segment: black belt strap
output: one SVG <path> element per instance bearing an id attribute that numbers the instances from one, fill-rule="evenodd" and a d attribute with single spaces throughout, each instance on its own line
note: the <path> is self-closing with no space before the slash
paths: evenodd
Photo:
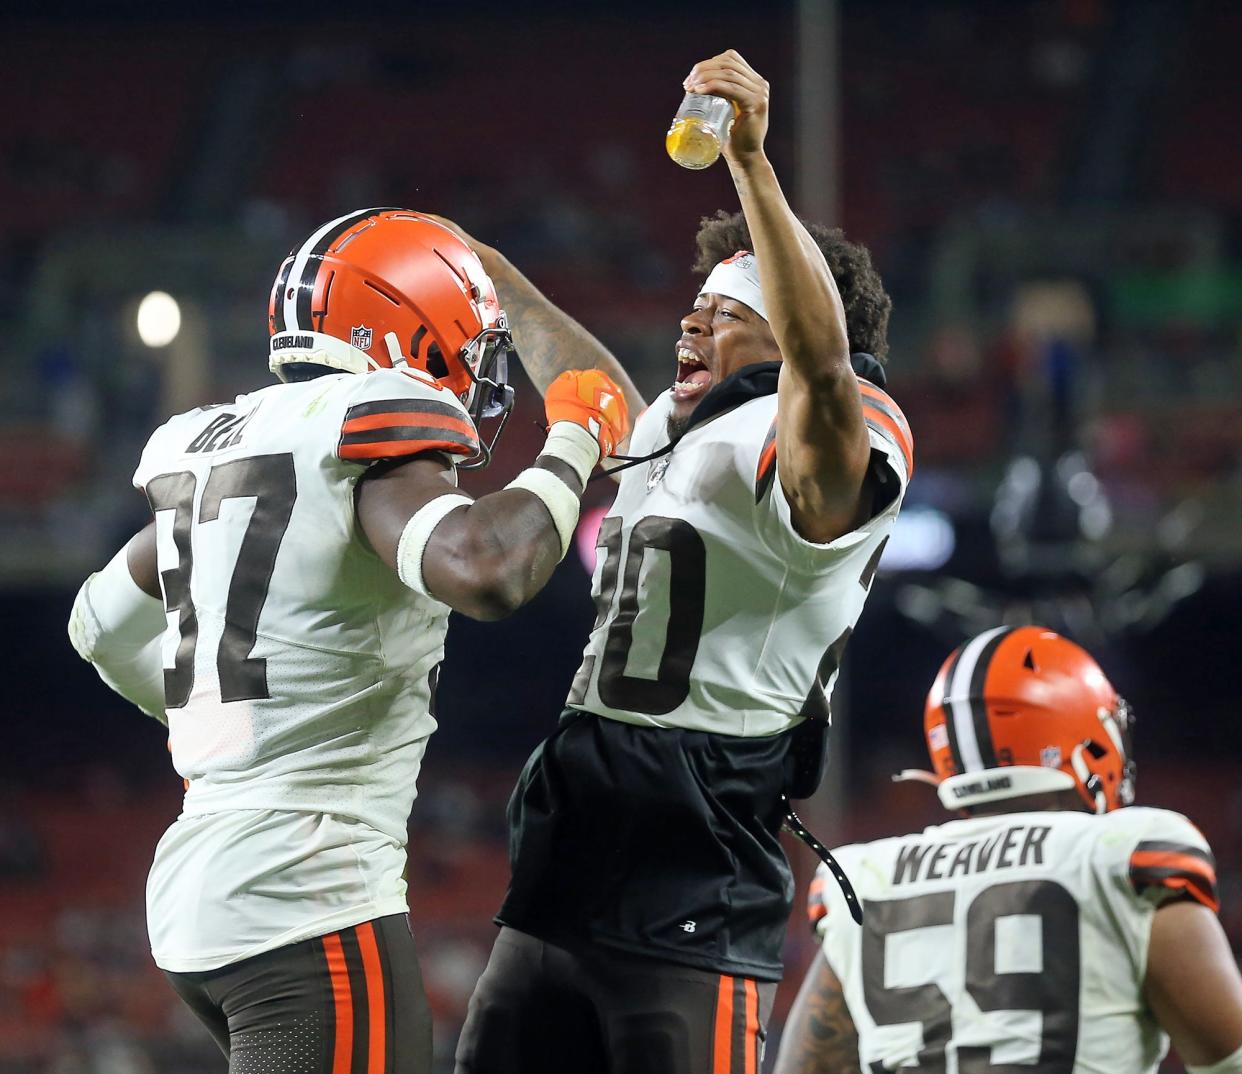
<path id="1" fill-rule="evenodd" d="M 845 872 L 827 848 L 806 827 L 794 810 L 787 796 L 782 795 L 782 800 L 785 810 L 784 827 L 811 849 L 830 870 L 840 889 L 855 923 L 861 925 L 863 921 L 863 911 L 860 901 Z"/>

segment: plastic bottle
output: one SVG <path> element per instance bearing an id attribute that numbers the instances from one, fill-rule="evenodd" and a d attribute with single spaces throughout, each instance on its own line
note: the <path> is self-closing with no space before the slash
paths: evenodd
<path id="1" fill-rule="evenodd" d="M 721 97 L 687 92 L 666 136 L 666 148 L 669 155 L 680 166 L 696 170 L 708 167 L 717 160 L 728 138 L 734 119 L 734 110 L 731 102 Z"/>

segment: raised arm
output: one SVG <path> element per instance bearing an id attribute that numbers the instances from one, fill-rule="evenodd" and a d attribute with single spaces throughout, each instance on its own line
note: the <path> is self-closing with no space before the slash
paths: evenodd
<path id="1" fill-rule="evenodd" d="M 774 1074 L 860 1074 L 857 1032 L 844 998 L 841 984 L 821 950 L 817 954 L 805 978 L 785 1024 Z"/>
<path id="2" fill-rule="evenodd" d="M 762 147 L 768 126 L 769 86 L 736 51 L 730 50 L 694 66 L 684 85 L 694 92 L 717 95 L 734 102 L 737 114 L 725 153 L 751 236 L 770 327 L 783 358 L 778 393 L 777 455 L 779 476 L 799 532 L 810 540 L 826 542 L 849 531 L 870 517 L 871 491 L 866 479 L 870 450 L 857 381 L 851 368 L 845 313 L 837 285 L 819 248 L 791 210 Z"/>
<path id="3" fill-rule="evenodd" d="M 628 431 L 628 418 L 618 390 L 607 377 L 595 371 L 567 371 L 549 387 L 545 403 L 551 430 L 539 459 L 504 489 L 473 500 L 456 490 L 444 460 L 423 455 L 405 463 L 373 469 L 359 482 L 356 516 L 376 553 L 397 572 L 405 584 L 473 618 L 489 620 L 505 617 L 533 597 L 545 584 L 568 549 L 578 517 L 579 502 L 588 474 Z"/>
<path id="4" fill-rule="evenodd" d="M 646 404 L 622 366 L 606 347 L 573 318 L 556 306 L 499 251 L 475 239 L 450 220 L 433 216 L 437 221 L 453 230 L 475 250 L 496 287 L 502 306 L 506 312 L 523 367 L 538 390 L 544 394 L 552 382 L 565 370 L 596 368 L 607 374 L 623 393 L 631 414 L 638 414 Z"/>

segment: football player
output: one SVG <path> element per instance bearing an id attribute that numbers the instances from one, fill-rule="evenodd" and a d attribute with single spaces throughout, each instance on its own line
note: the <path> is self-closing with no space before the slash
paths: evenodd
<path id="1" fill-rule="evenodd" d="M 936 782 L 941 803 L 963 817 L 915 834 L 836 850 L 866 907 L 860 930 L 822 871 L 812 886 L 808 911 L 823 940 L 787 1023 L 777 1064 L 778 1074 L 908 1071 L 1149 1074 L 1157 1069 L 1171 1038 L 1192 1074 L 1242 1073 L 1242 981 L 1220 924 L 1213 857 L 1200 831 L 1184 817 L 1164 809 L 1133 807 L 1135 768 L 1130 751 L 1131 714 L 1093 659 L 1077 645 L 1041 627 L 1000 628 L 979 635 L 949 655 L 926 702 L 925 731 L 934 773 L 905 773 Z"/>
<path id="2" fill-rule="evenodd" d="M 707 221 L 698 239 L 705 275 L 672 348 L 674 382 L 637 421 L 615 503 L 600 527 L 593 587 L 598 615 L 560 724 L 530 758 L 511 801 L 512 881 L 497 920 L 503 925 L 474 996 L 458 1050 L 459 1073 L 757 1071 L 793 896 L 792 875 L 778 839 L 794 767 L 818 767 L 828 696 L 912 471 L 912 445 L 907 421 L 881 386 L 889 301 L 866 253 L 829 228 L 803 226 L 790 210 L 764 151 L 769 86 L 732 50 L 694 66 L 686 86 L 732 100 L 738 112 L 726 154 L 744 214 Z M 494 250 L 479 247 L 514 318 L 527 369 L 539 385 L 585 354 L 626 389 L 634 409 L 643 405 L 610 354 L 540 294 Z"/>
<path id="3" fill-rule="evenodd" d="M 427 739 L 435 728 L 433 697 L 450 608 L 486 620 L 511 612 L 541 589 L 569 545 L 586 476 L 627 432 L 626 405 L 617 388 L 599 371 L 568 372 L 547 387 L 548 438 L 536 462 L 502 490 L 475 500 L 456 489 L 456 470 L 487 462 L 495 442 L 480 431 L 485 418 L 503 423 L 513 399 L 505 374 L 512 341 L 494 288 L 477 257 L 452 231 L 413 211 L 370 209 L 322 225 L 282 263 L 269 300 L 270 367 L 282 383 L 171 418 L 150 437 L 134 477 L 155 519 L 81 589 L 69 623 L 72 643 L 112 687 L 169 726 L 173 763 L 188 783 L 183 813 L 161 839 L 147 885 L 148 923 L 155 961 L 230 1058 L 230 1071 L 399 1074 L 430 1071 L 430 1021 L 406 914 L 407 820 Z"/>

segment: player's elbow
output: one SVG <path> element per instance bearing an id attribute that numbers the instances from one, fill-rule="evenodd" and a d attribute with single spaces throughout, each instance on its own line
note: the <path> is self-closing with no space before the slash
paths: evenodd
<path id="1" fill-rule="evenodd" d="M 455 548 L 450 556 L 437 557 L 435 562 L 425 562 L 425 569 L 432 593 L 459 613 L 480 621 L 495 621 L 509 616 L 530 599 L 519 563 L 494 541 L 467 540 Z"/>
<path id="2" fill-rule="evenodd" d="M 802 389 L 826 404 L 858 393 L 857 383 L 852 371 L 848 341 L 844 334 L 813 335 L 796 333 L 781 341 L 782 359 Z"/>
<path id="3" fill-rule="evenodd" d="M 475 584 L 465 607 L 457 609 L 469 617 L 481 621 L 495 621 L 508 617 L 520 608 L 528 598 L 521 588 L 510 579 L 500 577 Z"/>

